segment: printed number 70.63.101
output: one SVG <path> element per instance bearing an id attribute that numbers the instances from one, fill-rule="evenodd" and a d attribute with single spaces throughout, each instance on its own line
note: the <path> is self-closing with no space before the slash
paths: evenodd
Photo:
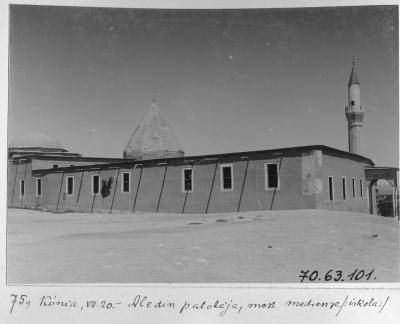
<path id="1" fill-rule="evenodd" d="M 348 275 L 344 271 L 331 269 L 324 273 L 320 273 L 316 270 L 313 271 L 309 270 L 301 270 L 299 276 L 301 284 L 306 281 L 311 282 L 319 281 L 328 282 L 332 281 L 332 282 L 355 281 L 365 280 L 367 281 L 372 280 L 376 280 L 376 277 L 373 277 L 374 269 L 368 272 L 364 270 L 356 269 Z"/>

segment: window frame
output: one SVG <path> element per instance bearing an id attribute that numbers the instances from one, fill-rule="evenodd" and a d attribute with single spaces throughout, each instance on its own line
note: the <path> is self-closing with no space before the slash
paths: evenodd
<path id="1" fill-rule="evenodd" d="M 361 179 L 360 177 L 359 182 L 360 195 L 361 199 L 364 195 L 363 196 L 364 190 L 364 185 L 362 177 Z"/>
<path id="2" fill-rule="evenodd" d="M 332 176 L 328 176 L 328 191 L 329 197 L 328 195 L 329 201 L 335 201 L 335 192 L 334 177 Z"/>
<path id="3" fill-rule="evenodd" d="M 342 182 L 341 180 L 342 194 L 342 200 L 347 200 L 347 181 L 346 177 L 343 177 L 341 178 Z"/>
<path id="4" fill-rule="evenodd" d="M 41 197 L 42 195 L 42 178 L 36 178 L 36 195 L 37 197 Z M 40 195 L 39 192 L 39 182 L 40 184 Z"/>
<path id="5" fill-rule="evenodd" d="M 128 171 L 124 171 L 123 173 L 122 171 L 121 178 L 121 193 L 124 194 L 128 194 L 132 191 L 130 189 L 131 187 L 131 173 Z M 124 175 L 127 174 L 128 176 L 128 191 L 125 191 L 124 188 Z"/>
<path id="6" fill-rule="evenodd" d="M 24 197 L 25 195 L 25 180 L 24 178 L 20 178 L 19 185 L 19 190 L 20 188 L 19 193 L 20 197 Z"/>
<path id="7" fill-rule="evenodd" d="M 100 186 L 101 181 L 100 174 L 99 173 L 91 175 L 91 193 L 92 195 L 96 195 L 100 194 L 101 189 Z M 98 179 L 98 191 L 96 194 L 94 191 L 94 179 L 97 175 Z"/>
<path id="8" fill-rule="evenodd" d="M 233 163 L 223 163 L 225 164 L 220 164 L 220 190 L 224 192 L 230 192 L 234 190 L 234 182 L 233 167 Z M 225 188 L 224 185 L 223 168 L 230 168 L 231 170 L 231 188 Z"/>
<path id="9" fill-rule="evenodd" d="M 270 191 L 279 190 L 280 188 L 280 177 L 279 162 L 267 162 L 265 163 L 264 164 L 264 177 L 265 191 Z M 276 165 L 277 169 L 277 186 L 275 187 L 269 187 L 269 178 L 268 165 Z"/>
<path id="10" fill-rule="evenodd" d="M 74 176 L 67 176 L 66 179 L 66 195 L 69 196 L 73 196 L 74 194 Z M 69 194 L 68 189 L 69 179 L 72 179 L 72 192 L 70 193 Z"/>
<path id="11" fill-rule="evenodd" d="M 352 198 L 356 198 L 356 190 L 355 177 L 352 177 Z"/>
<path id="12" fill-rule="evenodd" d="M 57 164 L 52 164 L 52 168 L 54 169 L 58 169 L 59 165 Z"/>
<path id="13" fill-rule="evenodd" d="M 194 172 L 193 171 L 193 167 L 184 167 L 182 168 L 181 185 L 182 193 L 192 193 L 194 189 L 194 181 L 193 176 Z M 186 170 L 190 170 L 191 172 L 191 190 L 185 190 L 185 172 Z"/>

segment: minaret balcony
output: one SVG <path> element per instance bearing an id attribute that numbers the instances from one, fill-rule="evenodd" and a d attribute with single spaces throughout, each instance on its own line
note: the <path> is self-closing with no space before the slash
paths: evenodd
<path id="1" fill-rule="evenodd" d="M 349 125 L 356 126 L 362 126 L 364 115 L 365 114 L 364 110 L 356 110 L 348 109 L 348 107 L 346 107 L 346 117 L 348 121 Z"/>
<path id="2" fill-rule="evenodd" d="M 345 109 L 345 113 L 360 112 L 364 113 L 365 111 L 363 106 L 361 105 L 357 106 L 346 106 Z"/>

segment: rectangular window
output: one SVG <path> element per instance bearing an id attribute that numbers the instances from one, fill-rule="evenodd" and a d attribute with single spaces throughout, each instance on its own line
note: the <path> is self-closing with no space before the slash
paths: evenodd
<path id="1" fill-rule="evenodd" d="M 75 167 L 75 165 L 73 164 L 68 165 L 71 167 Z"/>
<path id="2" fill-rule="evenodd" d="M 97 175 L 92 175 L 92 194 L 98 194 L 100 189 L 100 177 L 97 173 Z"/>
<path id="3" fill-rule="evenodd" d="M 355 198 L 356 197 L 355 188 L 355 179 L 353 176 L 352 181 L 352 197 Z"/>
<path id="4" fill-rule="evenodd" d="M 186 168 L 182 170 L 182 191 L 185 192 L 192 192 L 193 188 L 193 172 L 192 168 Z"/>
<path id="5" fill-rule="evenodd" d="M 343 200 L 346 200 L 346 178 L 344 177 L 342 177 L 342 196 Z"/>
<path id="6" fill-rule="evenodd" d="M 267 163 L 264 165 L 265 171 L 265 186 L 266 190 L 274 189 L 278 189 L 279 187 L 279 170 L 278 163 Z"/>
<path id="7" fill-rule="evenodd" d="M 20 196 L 24 196 L 25 192 L 25 181 L 24 179 L 20 179 Z"/>
<path id="8" fill-rule="evenodd" d="M 66 191 L 67 195 L 73 195 L 74 191 L 74 177 L 72 176 L 68 176 L 67 178 L 66 187 Z"/>
<path id="9" fill-rule="evenodd" d="M 36 194 L 37 196 L 41 196 L 42 194 L 42 185 L 41 178 L 36 178 Z"/>
<path id="10" fill-rule="evenodd" d="M 232 164 L 226 165 L 228 164 L 224 165 L 221 165 L 221 171 L 220 175 L 221 185 L 221 190 L 224 191 L 229 191 L 233 190 L 233 176 L 232 178 L 233 170 L 233 166 Z"/>
<path id="11" fill-rule="evenodd" d="M 52 165 L 53 169 L 54 169 L 58 168 L 58 164 L 54 164 Z"/>
<path id="12" fill-rule="evenodd" d="M 363 197 L 363 181 L 364 180 L 360 179 L 360 197 Z"/>
<path id="13" fill-rule="evenodd" d="M 328 179 L 329 181 L 329 197 L 330 201 L 333 201 L 334 199 L 334 192 L 333 177 L 331 176 L 330 175 Z"/>
<path id="14" fill-rule="evenodd" d="M 129 193 L 130 191 L 130 173 L 128 172 L 123 172 L 122 175 L 122 185 L 121 183 L 122 188 L 122 192 L 125 193 Z"/>

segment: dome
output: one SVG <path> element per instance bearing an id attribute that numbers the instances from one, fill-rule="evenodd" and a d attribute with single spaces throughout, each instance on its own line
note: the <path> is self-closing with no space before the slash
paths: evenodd
<path id="1" fill-rule="evenodd" d="M 175 157 L 184 156 L 184 152 L 174 133 L 165 119 L 163 118 L 157 105 L 153 103 L 148 110 L 144 118 L 134 131 L 123 152 L 124 158 L 131 158 L 140 160 L 145 159 L 151 159 L 169 157 Z"/>
<path id="2" fill-rule="evenodd" d="M 66 151 L 59 141 L 53 138 L 49 135 L 45 133 L 37 132 L 31 132 L 22 136 L 15 140 L 10 142 L 9 147 L 12 148 L 36 148 L 53 149 Z"/>

